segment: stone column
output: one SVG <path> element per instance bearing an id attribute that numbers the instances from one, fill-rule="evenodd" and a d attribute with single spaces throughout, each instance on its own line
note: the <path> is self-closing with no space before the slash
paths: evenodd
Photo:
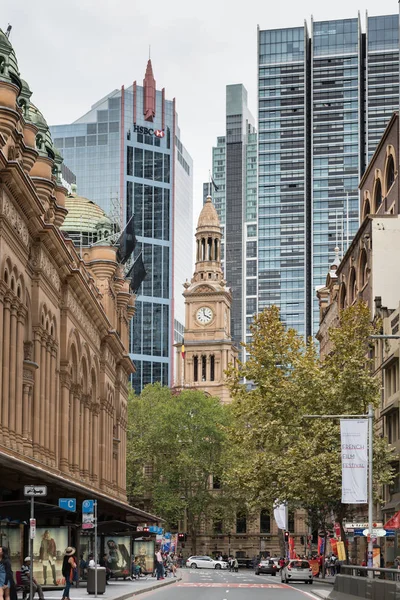
<path id="1" fill-rule="evenodd" d="M 50 396 L 49 403 L 50 425 L 49 451 L 51 459 L 51 463 L 55 466 L 56 454 L 56 440 L 58 435 L 62 435 L 63 433 L 59 428 L 59 423 L 57 423 L 57 417 L 60 413 L 60 410 L 58 406 L 59 390 L 59 380 L 57 368 L 57 345 L 53 342 L 50 349 Z"/>
<path id="2" fill-rule="evenodd" d="M 80 438 L 80 431 L 81 427 L 80 418 L 80 405 L 81 385 L 74 385 L 74 413 L 73 436 L 73 456 L 72 467 L 74 475 L 79 475 L 79 450 L 80 446 L 79 442 Z"/>
<path id="3" fill-rule="evenodd" d="M 90 407 L 90 397 L 86 396 L 85 400 L 84 409 L 84 432 L 83 437 L 84 441 L 83 448 L 83 469 L 84 477 L 87 478 L 89 477 L 89 469 L 90 447 L 91 442 L 89 430 L 90 412 L 89 405 Z"/>
<path id="4" fill-rule="evenodd" d="M 46 460 L 47 464 L 50 464 L 50 432 L 52 428 L 51 415 L 51 406 L 52 402 L 51 393 L 51 385 L 54 375 L 51 368 L 52 357 L 51 354 L 51 340 L 48 336 L 46 346 L 46 375 L 45 398 L 45 432 L 44 443 Z"/>
<path id="5" fill-rule="evenodd" d="M 23 388 L 22 421 L 22 429 L 23 449 L 25 456 L 33 456 L 33 429 L 34 407 L 34 401 L 33 394 L 35 387 L 35 372 L 38 368 L 38 365 L 32 361 L 33 355 L 33 341 L 26 341 L 23 345 L 24 358 L 23 363 Z"/>
<path id="6" fill-rule="evenodd" d="M 16 449 L 15 411 L 16 395 L 16 372 L 17 350 L 17 305 L 13 303 L 11 305 L 10 328 L 9 362 L 9 416 L 8 423 L 10 438 L 10 446 Z"/>
<path id="7" fill-rule="evenodd" d="M 43 460 L 45 445 L 46 405 L 45 407 L 46 393 L 46 336 L 44 333 L 41 340 L 41 346 L 40 361 L 39 368 L 41 373 L 40 384 L 40 421 L 39 442 L 41 459 Z"/>
<path id="8" fill-rule="evenodd" d="M 39 330 L 34 331 L 34 360 L 37 366 L 39 367 L 36 373 L 34 388 L 33 411 L 33 442 L 34 456 L 38 457 L 39 453 L 40 431 L 40 395 L 42 374 L 42 370 L 40 369 L 41 353 L 41 334 Z"/>
<path id="9" fill-rule="evenodd" d="M 10 336 L 11 298 L 7 294 L 4 299 L 3 333 L 3 360 L 2 369 L 3 373 L 2 384 L 2 417 L 1 422 L 3 434 L 3 443 L 8 444 L 9 442 L 9 432 L 8 428 L 9 416 L 9 369 L 10 347 Z"/>
<path id="10" fill-rule="evenodd" d="M 21 453 L 23 449 L 23 428 L 22 424 L 23 412 L 23 387 L 24 353 L 24 335 L 25 313 L 26 312 L 20 308 L 17 317 L 17 348 L 16 387 L 16 434 L 17 448 Z"/>
<path id="11" fill-rule="evenodd" d="M 104 488 L 105 481 L 106 477 L 106 468 L 105 459 L 106 451 L 105 453 L 106 443 L 106 409 L 103 403 L 100 410 L 100 418 L 99 441 L 99 468 L 100 488 Z"/>
<path id="12" fill-rule="evenodd" d="M 96 402 L 92 407 L 92 421 L 93 425 L 92 448 L 92 481 L 96 482 L 100 481 L 99 458 L 100 456 L 99 441 L 99 423 L 100 405 Z"/>
<path id="13" fill-rule="evenodd" d="M 3 327 L 4 325 L 3 321 L 4 311 L 4 292 L 1 288 L 1 282 L 0 285 L 0 332 L 2 332 L 2 336 L 4 336 L 4 331 Z M 0 340 L 0 393 L 2 393 L 3 369 L 3 343 L 1 338 Z M 0 439 L 1 441 L 2 421 L 2 405 L 4 402 L 4 398 L 2 395 L 2 400 L 0 403 Z"/>
<path id="14" fill-rule="evenodd" d="M 60 447 L 59 469 L 64 473 L 68 473 L 69 469 L 69 445 L 70 440 L 69 433 L 69 424 L 72 420 L 70 412 L 70 377 L 68 373 L 64 371 L 60 372 L 61 392 L 61 411 L 59 425 Z"/>
<path id="15" fill-rule="evenodd" d="M 69 471 L 72 472 L 73 458 L 73 452 L 74 430 L 75 426 L 74 421 L 75 421 L 74 398 L 74 392 L 75 384 L 72 384 L 70 388 L 69 395 L 69 404 L 68 408 L 69 412 L 69 417 L 67 422 L 68 432 L 68 455 Z"/>

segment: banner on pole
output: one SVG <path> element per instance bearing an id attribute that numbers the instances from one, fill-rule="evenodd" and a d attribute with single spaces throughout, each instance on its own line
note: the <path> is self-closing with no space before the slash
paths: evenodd
<path id="1" fill-rule="evenodd" d="M 276 522 L 279 529 L 285 530 L 286 528 L 286 516 L 287 506 L 284 502 L 284 504 L 276 505 L 274 509 L 274 517 Z"/>
<path id="2" fill-rule="evenodd" d="M 342 503 L 347 504 L 360 504 L 368 502 L 367 485 L 368 463 L 368 423 L 367 419 L 358 420 L 354 419 L 340 420 L 341 437 L 342 477 Z"/>

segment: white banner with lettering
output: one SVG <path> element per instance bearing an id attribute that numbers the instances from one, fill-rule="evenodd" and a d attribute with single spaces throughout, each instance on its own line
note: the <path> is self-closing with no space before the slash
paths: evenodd
<path id="1" fill-rule="evenodd" d="M 342 503 L 349 504 L 360 504 L 368 502 L 367 484 L 368 466 L 368 423 L 367 419 L 347 419 L 340 421 L 341 435 L 342 478 Z"/>

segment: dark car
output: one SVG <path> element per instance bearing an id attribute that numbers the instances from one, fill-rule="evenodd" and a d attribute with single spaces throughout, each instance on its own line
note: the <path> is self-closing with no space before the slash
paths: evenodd
<path id="1" fill-rule="evenodd" d="M 262 560 L 256 565 L 255 570 L 255 575 L 266 574 L 267 574 L 275 576 L 278 570 L 278 568 L 275 562 L 271 559 L 265 559 L 267 560 Z"/>

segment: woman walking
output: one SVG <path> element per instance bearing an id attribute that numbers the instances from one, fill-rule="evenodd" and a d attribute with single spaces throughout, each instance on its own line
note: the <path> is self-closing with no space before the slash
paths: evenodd
<path id="1" fill-rule="evenodd" d="M 11 567 L 11 563 L 8 554 L 8 549 L 4 546 L 0 546 L 0 600 L 16 600 L 17 596 L 15 583 L 13 577 L 13 573 Z"/>
<path id="2" fill-rule="evenodd" d="M 62 600 L 69 600 L 70 588 L 72 584 L 76 577 L 77 564 L 76 563 L 75 553 L 76 551 L 74 547 L 67 547 L 65 551 L 63 560 L 62 569 L 62 574 L 65 579 L 65 587 L 63 593 Z"/>

